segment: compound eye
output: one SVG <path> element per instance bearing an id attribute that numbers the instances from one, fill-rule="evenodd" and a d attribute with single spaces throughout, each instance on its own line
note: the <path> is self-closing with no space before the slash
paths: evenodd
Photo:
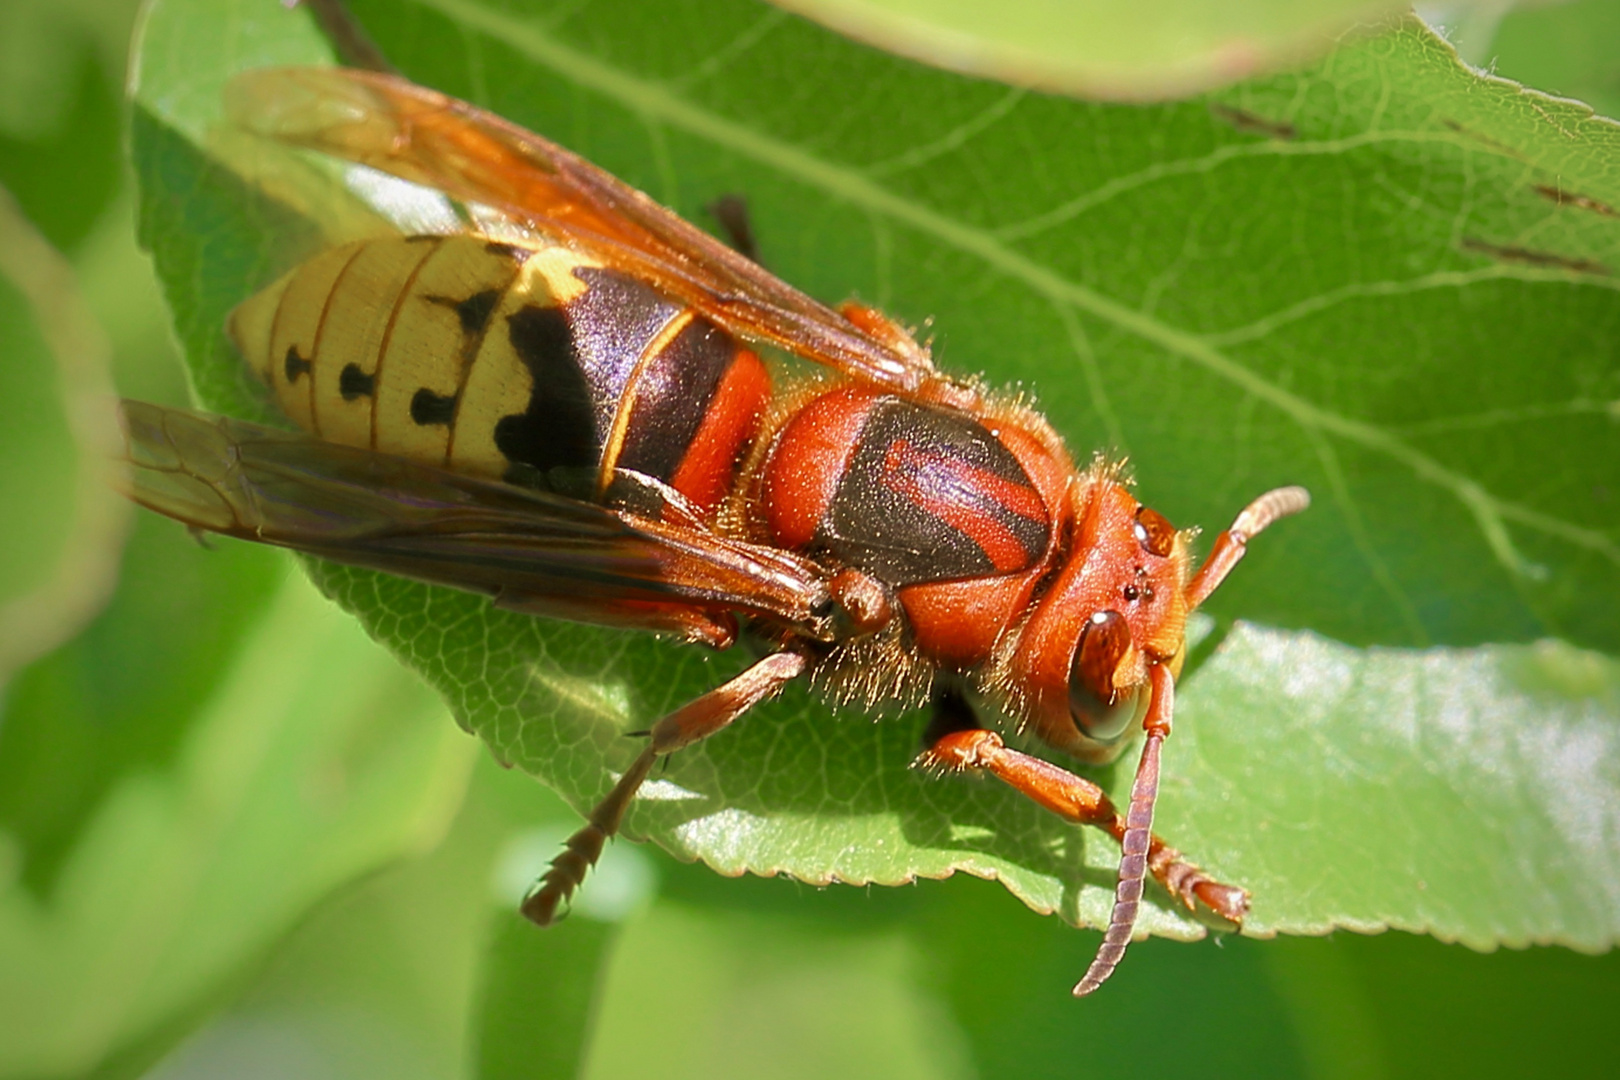
<path id="1" fill-rule="evenodd" d="M 1115 688 L 1115 674 L 1132 648 L 1131 632 L 1124 616 L 1118 611 L 1109 610 L 1093 614 L 1087 621 L 1072 660 L 1069 687 L 1069 700 L 1072 718 L 1081 732 L 1093 740 L 1106 743 L 1117 740 L 1125 731 L 1136 714 L 1136 694 L 1120 694 Z"/>
<path id="2" fill-rule="evenodd" d="M 1142 505 L 1137 512 L 1134 527 L 1134 532 L 1139 543 L 1144 550 L 1156 556 L 1165 557 L 1169 556 L 1173 550 L 1177 531 L 1163 515 L 1148 507 Z"/>

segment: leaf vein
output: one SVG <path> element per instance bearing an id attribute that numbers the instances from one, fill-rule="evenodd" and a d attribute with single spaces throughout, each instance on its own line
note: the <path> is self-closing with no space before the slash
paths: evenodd
<path id="1" fill-rule="evenodd" d="M 1209 173 L 1228 163 L 1247 159 L 1331 156 L 1366 147 L 1399 144 L 1425 145 L 1448 144 L 1470 153 L 1482 152 L 1478 145 L 1460 135 L 1446 131 L 1388 132 L 1370 130 L 1339 138 L 1310 141 L 1288 141 L 1272 140 L 1222 145 L 1201 156 L 1154 163 L 1135 172 L 1112 178 L 1095 188 L 1046 211 L 996 228 L 991 234 L 1000 241 L 1028 239 L 1070 221 L 1121 196 L 1161 180 Z M 431 2 L 455 3 L 459 0 L 427 0 Z"/>
<path id="2" fill-rule="evenodd" d="M 868 177 L 877 178 L 925 164 L 939 157 L 959 149 L 971 139 L 988 129 L 1007 115 L 1028 93 L 1022 87 L 1012 87 L 1008 92 L 956 127 L 933 141 L 919 145 L 889 158 L 876 161 L 864 166 L 863 170 Z"/>
<path id="3" fill-rule="evenodd" d="M 1307 428 L 1306 433 L 1317 455 L 1327 481 L 1332 498 L 1343 516 L 1353 544 L 1367 566 L 1371 577 L 1392 600 L 1418 645 L 1425 646 L 1432 644 L 1432 640 L 1409 596 L 1401 587 L 1374 544 L 1353 496 L 1337 455 L 1321 431 Z"/>
<path id="4" fill-rule="evenodd" d="M 1476 284 L 1497 281 L 1568 283 L 1573 275 L 1568 271 L 1502 263 L 1493 263 L 1471 269 L 1436 271 L 1409 279 L 1355 282 L 1298 301 L 1244 325 L 1218 332 L 1201 335 L 1203 341 L 1214 347 L 1225 347 L 1262 338 L 1289 324 L 1355 299 L 1406 295 L 1434 289 L 1463 288 Z M 1583 276 L 1582 284 L 1620 291 L 1620 280 Z"/>
<path id="5" fill-rule="evenodd" d="M 785 22 L 788 17 L 787 11 L 777 8 L 767 8 L 760 18 L 726 44 L 695 65 L 690 71 L 669 80 L 667 85 L 674 90 L 685 90 L 699 82 L 708 80 L 760 43 L 769 33 Z"/>

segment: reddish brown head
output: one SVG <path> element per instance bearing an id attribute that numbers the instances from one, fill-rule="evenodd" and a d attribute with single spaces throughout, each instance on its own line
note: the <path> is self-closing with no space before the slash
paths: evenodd
<path id="1" fill-rule="evenodd" d="M 1205 564 L 1191 575 L 1186 533 L 1178 532 L 1163 516 L 1137 502 L 1112 469 L 1096 465 L 1071 490 L 1072 533 L 1067 560 L 1010 649 L 1002 676 L 1031 729 L 1047 743 L 1087 761 L 1104 762 L 1115 757 L 1138 725 L 1147 734 L 1125 816 L 1115 821 L 1123 852 L 1113 911 L 1101 949 L 1074 993 L 1090 994 L 1110 976 L 1131 938 L 1146 875 L 1162 743 L 1171 730 L 1175 679 L 1183 661 L 1186 619 L 1241 559 L 1248 539 L 1279 518 L 1305 509 L 1310 499 L 1303 488 L 1278 488 L 1253 501 L 1217 539 Z M 1232 922 L 1241 922 L 1249 906 L 1247 893 L 1192 872 L 1181 882 L 1180 898 L 1190 906 L 1198 899 Z"/>
<path id="2" fill-rule="evenodd" d="M 1073 489 L 1073 530 L 1067 562 L 1038 602 L 1009 659 L 1008 679 L 1018 690 L 1030 728 L 1046 742 L 1086 761 L 1110 761 L 1145 712 L 1149 664 L 1167 664 L 1179 672 L 1187 615 L 1192 607 L 1187 595 L 1190 564 L 1186 534 L 1175 529 L 1161 514 L 1139 503 L 1111 468 L 1095 467 Z"/>
<path id="3" fill-rule="evenodd" d="M 1187 616 L 1208 596 L 1242 556 L 1246 541 L 1273 521 L 1303 509 L 1310 500 L 1304 488 L 1279 488 L 1256 499 L 1217 540 L 1205 565 L 1194 574 L 1188 544 L 1194 532 L 1177 530 L 1162 514 L 1139 503 L 1113 467 L 1100 464 L 1087 471 L 1071 490 L 1072 534 L 1067 559 L 1004 658 L 1003 679 L 1025 722 L 1043 741 L 1082 760 L 1099 764 L 1113 759 L 1148 712 L 1149 666 L 1162 665 L 1175 678 L 1183 661 Z"/>

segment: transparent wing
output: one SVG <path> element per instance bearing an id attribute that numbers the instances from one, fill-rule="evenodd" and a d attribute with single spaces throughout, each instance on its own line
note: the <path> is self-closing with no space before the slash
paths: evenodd
<path id="1" fill-rule="evenodd" d="M 934 374 L 927 352 L 905 332 L 873 311 L 861 309 L 860 325 L 775 278 L 760 266 L 584 159 L 487 111 L 389 75 L 343 68 L 268 68 L 237 75 L 227 90 L 227 107 L 233 121 L 254 133 L 358 163 L 440 190 L 458 200 L 485 205 L 550 238 L 590 252 L 607 264 L 644 279 L 737 335 L 769 343 L 800 356 L 899 391 L 913 391 Z"/>

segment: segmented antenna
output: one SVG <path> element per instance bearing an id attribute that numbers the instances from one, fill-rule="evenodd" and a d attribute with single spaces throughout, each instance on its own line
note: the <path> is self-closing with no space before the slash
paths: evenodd
<path id="1" fill-rule="evenodd" d="M 1159 784 L 1161 749 L 1169 730 L 1167 718 L 1173 714 L 1174 681 L 1163 668 L 1156 666 L 1151 671 L 1153 698 L 1146 721 L 1147 735 L 1136 772 L 1126 817 L 1126 830 L 1121 842 L 1122 854 L 1111 917 L 1098 953 L 1073 991 L 1076 997 L 1086 996 L 1100 987 L 1112 974 L 1130 943 L 1144 888 L 1154 811 Z"/>
<path id="2" fill-rule="evenodd" d="M 1288 486 L 1269 490 L 1254 500 L 1239 514 L 1229 531 L 1239 535 L 1245 540 L 1251 538 L 1279 519 L 1300 512 L 1310 505 L 1310 493 L 1302 486 Z"/>

